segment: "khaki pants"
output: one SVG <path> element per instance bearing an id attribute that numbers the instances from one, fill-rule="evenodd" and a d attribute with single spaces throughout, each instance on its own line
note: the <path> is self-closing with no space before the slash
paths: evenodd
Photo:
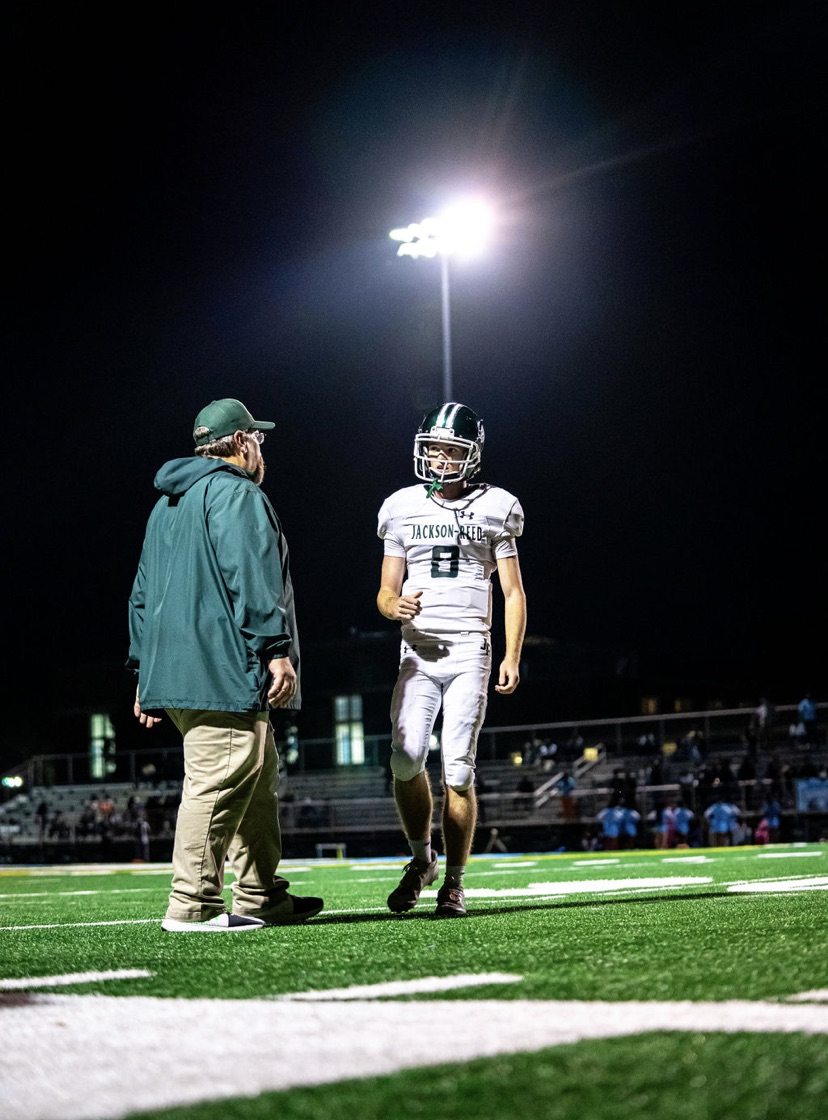
<path id="1" fill-rule="evenodd" d="M 175 832 L 172 887 L 166 916 L 181 921 L 205 921 L 226 910 L 223 894 L 225 857 L 229 859 L 235 878 L 232 884 L 233 912 L 253 916 L 287 903 L 285 894 L 289 883 L 276 874 L 282 851 L 278 807 L 278 754 L 267 712 L 240 713 L 169 709 L 167 714 L 183 736 L 185 776 Z"/>

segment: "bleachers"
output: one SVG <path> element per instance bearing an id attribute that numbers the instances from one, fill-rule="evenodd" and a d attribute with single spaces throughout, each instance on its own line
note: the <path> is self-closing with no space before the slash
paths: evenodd
<path id="1" fill-rule="evenodd" d="M 611 798 L 621 770 L 631 777 L 635 800 L 643 821 L 662 797 L 687 792 L 698 813 L 709 801 L 709 790 L 700 779 L 700 761 L 694 760 L 681 732 L 717 726 L 717 734 L 707 737 L 706 764 L 727 758 L 736 773 L 747 748 L 735 732 L 744 722 L 744 713 L 709 712 L 682 716 L 680 722 L 662 716 L 664 750 L 654 744 L 642 750 L 643 731 L 649 732 L 654 722 L 640 717 L 578 725 L 583 733 L 582 749 L 573 749 L 563 734 L 538 736 L 542 728 L 492 728 L 492 740 L 512 736 L 496 758 L 478 750 L 480 823 L 486 827 L 535 828 L 549 837 L 565 824 L 556 782 L 566 768 L 575 776 L 576 821 L 586 827 Z M 400 826 L 386 765 L 347 766 L 323 770 L 303 769 L 283 770 L 279 801 L 284 836 L 323 842 L 400 835 Z M 0 805 L 0 857 L 14 858 L 15 849 L 44 847 L 36 807 L 44 800 L 50 822 L 57 810 L 62 813 L 66 835 L 53 837 L 58 846 L 70 847 L 78 840 L 89 850 L 102 837 L 77 830 L 83 808 L 91 797 L 111 796 L 124 814 L 129 796 L 136 793 L 144 803 L 153 839 L 171 841 L 181 786 L 180 779 L 152 784 L 108 781 L 80 784 L 37 784 Z M 766 767 L 773 756 L 795 776 L 806 759 L 824 772 L 828 764 L 828 746 L 823 742 L 809 751 L 788 743 L 780 726 L 775 742 L 758 753 L 755 781 L 740 781 L 734 798 L 750 816 L 759 809 L 767 783 Z M 429 756 L 428 768 L 435 794 L 434 828 L 439 829 L 441 809 L 439 751 Z M 553 759 L 531 762 L 526 748 L 556 738 L 563 745 Z M 782 808 L 793 815 L 796 806 L 791 782 Z M 44 770 L 35 759 L 29 769 L 30 781 Z M 535 789 L 518 790 L 518 783 L 528 775 Z M 651 770 L 658 759 L 662 764 L 661 776 L 655 778 Z M 114 838 L 126 840 L 130 832 L 113 830 Z"/>
<path id="2" fill-rule="evenodd" d="M 0 836 L 8 841 L 20 843 L 38 843 L 41 839 L 41 825 L 37 809 L 43 803 L 47 806 L 45 837 L 57 840 L 72 840 L 81 839 L 79 827 L 84 809 L 92 799 L 102 800 L 107 798 L 113 801 L 116 811 L 114 832 L 118 831 L 120 820 L 124 818 L 128 799 L 137 794 L 146 803 L 158 790 L 139 789 L 132 783 L 97 782 L 68 786 L 35 787 L 0 806 Z M 56 812 L 61 814 L 63 835 L 50 836 Z M 88 836 L 90 841 L 98 837 Z"/>

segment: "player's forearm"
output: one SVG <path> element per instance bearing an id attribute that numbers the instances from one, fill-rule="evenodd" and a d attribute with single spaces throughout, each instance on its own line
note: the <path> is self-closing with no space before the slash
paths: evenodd
<path id="1" fill-rule="evenodd" d="M 400 597 L 398 593 L 391 589 L 382 587 L 377 596 L 377 604 L 379 612 L 385 617 L 392 620 L 396 618 L 394 611 L 397 603 Z"/>
<path id="2" fill-rule="evenodd" d="M 526 631 L 527 618 L 526 597 L 522 589 L 515 588 L 505 597 L 505 658 L 519 662 Z"/>

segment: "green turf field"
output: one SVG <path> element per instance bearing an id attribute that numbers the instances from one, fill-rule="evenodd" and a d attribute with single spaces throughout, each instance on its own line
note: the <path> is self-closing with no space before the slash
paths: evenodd
<path id="1" fill-rule="evenodd" d="M 398 880 L 404 860 L 287 862 L 281 867 L 297 893 L 321 894 L 327 908 L 307 925 L 235 934 L 167 934 L 160 927 L 170 880 L 170 866 L 0 867 L 0 1114 L 4 1120 L 69 1120 L 139 1115 L 193 1120 L 404 1117 L 593 1120 L 655 1117 L 676 1120 L 824 1120 L 828 1104 L 828 844 L 675 851 L 475 857 L 466 874 L 468 920 L 434 920 L 434 889 L 425 892 L 416 911 L 398 918 L 385 909 L 385 897 Z"/>

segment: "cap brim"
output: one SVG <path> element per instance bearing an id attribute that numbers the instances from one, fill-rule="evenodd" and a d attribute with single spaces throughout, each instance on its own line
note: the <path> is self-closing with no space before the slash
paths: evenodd
<path id="1" fill-rule="evenodd" d="M 254 420 L 253 423 L 256 429 L 263 430 L 271 430 L 275 428 L 275 423 L 271 422 L 258 420 Z"/>

